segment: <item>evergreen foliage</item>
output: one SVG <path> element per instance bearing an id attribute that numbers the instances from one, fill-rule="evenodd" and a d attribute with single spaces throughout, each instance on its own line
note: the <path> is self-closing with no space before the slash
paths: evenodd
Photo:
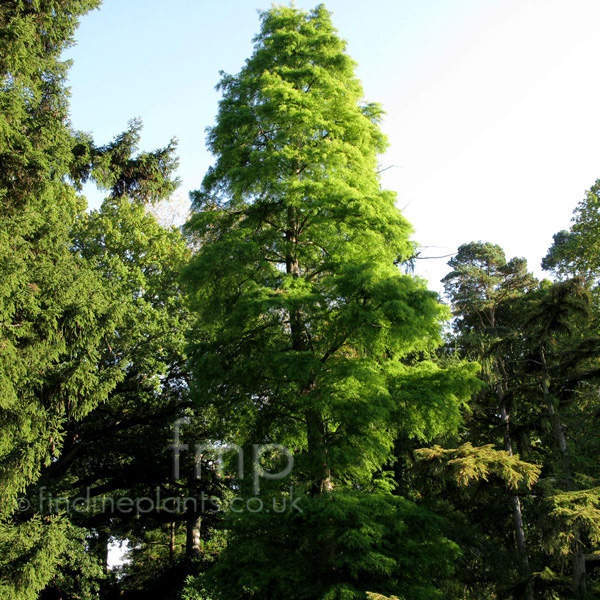
<path id="1" fill-rule="evenodd" d="M 529 488 L 538 480 L 540 473 L 539 466 L 522 461 L 507 452 L 494 449 L 493 444 L 480 447 L 474 447 L 469 441 L 456 449 L 444 449 L 437 445 L 432 447 L 419 449 L 415 452 L 419 460 L 429 463 L 435 470 L 436 477 L 455 482 L 460 486 L 466 486 L 480 480 L 487 482 L 493 477 L 503 482 L 511 489 L 518 489 L 521 484 Z"/>
<path id="2" fill-rule="evenodd" d="M 323 4 L 309 12 L 277 5 L 263 12 L 253 52 L 237 75 L 221 74 L 217 123 L 208 129 L 208 145 L 216 160 L 192 196 L 192 213 L 184 231 L 163 224 L 177 186 L 175 140 L 151 152 L 139 150 L 141 122 L 135 118 L 111 143 L 98 144 L 90 134 L 73 131 L 68 119 L 67 64 L 60 55 L 72 42 L 79 18 L 99 5 L 97 0 L 7 0 L 0 3 L 0 592 L 1 600 L 178 600 L 591 600 L 600 597 L 600 393 L 599 386 L 600 179 L 576 208 L 570 230 L 557 233 L 543 264 L 559 281 L 536 281 L 523 258 L 508 259 L 500 246 L 479 241 L 460 246 L 444 281 L 448 307 L 419 278 L 402 271 L 416 256 L 411 227 L 396 207 L 396 194 L 381 188 L 377 160 L 388 144 L 380 129 L 382 107 L 365 101 L 355 67 Z M 108 195 L 99 211 L 88 212 L 81 191 L 91 181 Z M 116 540 L 128 544 L 127 562 L 111 572 L 107 567 L 108 549 Z M 174 511 L 148 504 L 170 497 Z M 443 328 L 452 313 L 452 332 Z"/>
<path id="3" fill-rule="evenodd" d="M 60 61 L 60 53 L 69 44 L 79 16 L 98 5 L 92 1 L 4 3 L 0 7 L 0 165 L 0 263 L 3 267 L 0 288 L 0 486 L 0 546 L 0 577 L 3 599 L 33 600 L 53 576 L 58 563 L 64 561 L 67 550 L 82 543 L 82 531 L 71 529 L 63 519 L 45 519 L 15 514 L 17 496 L 39 477 L 41 469 L 59 454 L 66 420 L 83 417 L 106 396 L 120 376 L 113 368 L 96 368 L 102 337 L 112 331 L 120 315 L 92 270 L 70 252 L 70 230 L 84 205 L 68 181 L 73 142 L 67 121 L 67 96 L 64 86 L 67 65 Z"/>
<path id="4" fill-rule="evenodd" d="M 102 573 L 96 558 L 86 550 L 89 534 L 62 515 L 36 515 L 37 505 L 27 495 L 43 472 L 57 465 L 73 424 L 89 416 L 127 375 L 125 364 L 111 358 L 110 339 L 133 317 L 119 295 L 131 295 L 132 280 L 122 281 L 120 288 L 100 273 L 94 260 L 75 251 L 74 233 L 83 217 L 86 202 L 76 191 L 88 175 L 112 191 L 113 196 L 128 192 L 141 201 L 160 197 L 174 189 L 169 175 L 174 167 L 173 146 L 133 158 L 139 127 L 137 122 L 112 145 L 95 149 L 89 157 L 81 155 L 82 139 L 93 149 L 91 138 L 73 132 L 68 121 L 68 94 L 64 83 L 69 65 L 59 59 L 63 50 L 70 45 L 79 17 L 98 5 L 94 0 L 63 1 L 3 2 L 0 8 L 0 262 L 3 271 L 0 286 L 0 540 L 0 583 L 2 597 L 11 600 L 34 600 L 49 583 L 73 597 L 93 597 Z M 143 327 L 142 315 L 136 315 Z"/>
<path id="5" fill-rule="evenodd" d="M 553 243 L 542 263 L 543 268 L 554 273 L 562 279 L 576 277 L 583 277 L 593 289 L 597 286 L 600 269 L 600 258 L 597 225 L 599 218 L 600 201 L 599 197 L 600 189 L 600 180 L 597 180 L 593 186 L 586 192 L 586 196 L 576 207 L 572 220 L 573 224 L 569 231 L 563 230 L 554 235 Z"/>
<path id="6" fill-rule="evenodd" d="M 586 460 L 596 416 L 593 407 L 598 405 L 588 396 L 596 386 L 598 342 L 593 335 L 593 306 L 583 278 L 537 284 L 527 273 L 524 263 L 515 259 L 507 262 L 501 249 L 490 244 L 475 243 L 462 246 L 450 264 L 453 270 L 444 280 L 459 319 L 455 322 L 456 342 L 466 356 L 476 358 L 483 364 L 482 378 L 488 384 L 471 404 L 473 417 L 468 427 L 468 440 L 479 441 L 503 431 L 503 446 L 510 457 L 518 451 L 537 480 L 531 493 L 519 486 L 513 500 L 513 530 L 521 565 L 513 580 L 512 591 L 514 598 L 535 594 L 558 593 L 563 597 L 588 598 L 595 584 L 586 565 L 597 544 L 594 521 L 598 471 Z M 430 455 L 446 477 L 453 475 L 460 482 L 477 480 L 479 463 L 472 457 L 454 464 L 454 452 L 440 449 L 421 451 L 423 457 Z M 576 431 L 586 419 L 591 429 Z M 467 505 L 462 509 L 471 512 L 476 507 Z M 453 465 L 467 469 L 452 472 Z M 493 503 L 493 497 L 486 497 L 484 503 Z M 520 588 L 524 581 L 530 587 Z"/>

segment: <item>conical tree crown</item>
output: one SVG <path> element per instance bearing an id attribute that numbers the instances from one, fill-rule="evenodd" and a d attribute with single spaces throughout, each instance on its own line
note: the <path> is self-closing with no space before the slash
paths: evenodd
<path id="1" fill-rule="evenodd" d="M 246 514 L 228 520 L 229 543 L 215 570 L 203 581 L 222 598 L 364 599 L 366 590 L 433 598 L 438 596 L 425 563 L 450 573 L 455 547 L 441 535 L 438 521 L 429 513 L 390 493 L 390 486 L 378 473 L 390 462 L 397 433 L 427 439 L 457 425 L 460 408 L 472 390 L 473 369 L 460 364 L 444 369 L 421 357 L 440 342 L 440 323 L 446 312 L 422 281 L 402 273 L 397 264 L 412 255 L 411 228 L 395 205 L 395 194 L 381 189 L 376 158 L 387 144 L 379 129 L 380 107 L 365 103 L 354 67 L 323 6 L 309 13 L 277 6 L 264 14 L 253 54 L 237 76 L 223 75 L 220 85 L 223 94 L 215 126 L 209 130 L 209 146 L 216 160 L 193 199 L 195 212 L 187 226 L 199 249 L 186 272 L 192 306 L 200 318 L 191 337 L 189 356 L 195 395 L 215 429 L 216 440 L 233 442 L 249 451 L 252 444 L 281 444 L 294 456 L 293 468 L 285 478 L 261 482 L 259 501 L 302 499 L 303 512 Z M 248 481 L 235 484 L 236 492 L 252 494 Z M 422 548 L 427 548 L 427 560 L 420 560 Z M 423 537 L 436 542 L 423 546 Z"/>
<path id="2" fill-rule="evenodd" d="M 368 474 L 388 458 L 394 428 L 386 425 L 398 403 L 389 382 L 403 371 L 398 358 L 438 343 L 444 310 L 420 280 L 401 273 L 396 264 L 411 254 L 410 227 L 395 205 L 395 194 L 380 188 L 376 157 L 387 145 L 378 125 L 381 108 L 363 102 L 361 85 L 354 75 L 355 64 L 345 53 L 345 44 L 337 35 L 327 11 L 321 6 L 309 13 L 280 6 L 262 14 L 262 28 L 255 40 L 255 51 L 237 76 L 223 75 L 220 88 L 223 92 L 216 125 L 209 130 L 209 146 L 217 158 L 194 197 L 195 211 L 187 230 L 202 245 L 187 273 L 201 325 L 193 340 L 192 365 L 197 393 L 203 403 L 216 402 L 224 419 L 229 408 L 232 423 L 245 413 L 253 436 L 301 447 L 304 438 L 315 463 L 331 462 L 332 471 L 357 473 L 366 464 Z M 324 451 L 330 443 L 338 450 Z"/>
<path id="3" fill-rule="evenodd" d="M 230 208 L 254 205 L 257 218 L 273 223 L 272 258 L 287 256 L 292 242 L 304 273 L 325 259 L 338 262 L 355 261 L 357 252 L 391 264 L 398 256 L 407 257 L 413 249 L 406 239 L 410 228 L 394 206 L 395 195 L 380 190 L 376 155 L 385 149 L 386 141 L 377 124 L 382 113 L 379 105 L 363 103 L 361 85 L 354 75 L 355 63 L 344 53 L 345 44 L 336 34 L 327 11 L 321 6 L 309 14 L 290 8 L 278 8 L 262 14 L 262 31 L 255 39 L 255 52 L 237 76 L 223 75 L 219 87 L 223 92 L 216 126 L 209 130 L 209 147 L 218 159 L 204 179 L 202 191 L 195 195 L 197 209 L 223 203 Z"/>

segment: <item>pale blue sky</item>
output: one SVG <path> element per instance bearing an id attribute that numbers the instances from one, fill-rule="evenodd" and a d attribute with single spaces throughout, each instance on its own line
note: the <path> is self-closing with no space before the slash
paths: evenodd
<path id="1" fill-rule="evenodd" d="M 384 186 L 398 192 L 398 204 L 416 228 L 415 239 L 425 247 L 423 254 L 444 254 L 454 251 L 458 244 L 480 239 L 501 244 L 509 255 L 525 256 L 536 273 L 554 232 L 568 227 L 573 208 L 600 174 L 600 126 L 598 64 L 600 29 L 600 1 L 589 0 L 330 0 L 326 5 L 341 36 L 348 41 L 348 53 L 357 61 L 367 100 L 381 102 L 388 114 L 382 126 L 392 145 L 381 161 L 383 166 L 398 165 L 384 173 Z M 173 135 L 179 139 L 181 194 L 198 187 L 211 159 L 205 149 L 205 128 L 214 122 L 219 97 L 214 89 L 220 69 L 236 74 L 252 50 L 251 39 L 260 27 L 256 9 L 270 6 L 246 0 L 105 0 L 101 9 L 84 17 L 77 35 L 78 45 L 67 53 L 75 61 L 69 81 L 72 88 L 71 114 L 74 127 L 92 132 L 100 144 L 122 131 L 131 117 L 143 118 L 142 148 L 149 149 L 166 144 Z M 420 261 L 419 270 L 435 289 L 447 270 L 446 260 Z M 315 4 L 298 0 L 296 6 L 310 10 Z"/>

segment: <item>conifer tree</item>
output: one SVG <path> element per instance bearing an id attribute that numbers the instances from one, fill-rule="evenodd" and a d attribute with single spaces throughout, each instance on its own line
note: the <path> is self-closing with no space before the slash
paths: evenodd
<path id="1" fill-rule="evenodd" d="M 593 577 L 597 559 L 595 555 L 600 545 L 599 482 L 600 472 L 595 461 L 590 462 L 589 457 L 596 454 L 597 441 L 592 440 L 599 424 L 597 419 L 598 358 L 600 339 L 589 336 L 591 297 L 581 277 L 543 287 L 531 297 L 529 314 L 525 326 L 528 333 L 528 372 L 542 408 L 542 423 L 547 427 L 540 427 L 540 436 L 547 441 L 548 451 L 545 457 L 547 477 L 543 484 L 548 515 L 543 518 L 546 547 L 551 554 L 562 558 L 562 564 L 552 565 L 557 571 L 570 572 L 572 581 L 563 587 L 565 593 L 571 590 L 576 600 L 592 597 L 600 590 L 597 579 Z"/>
<path id="2" fill-rule="evenodd" d="M 534 592 L 541 597 L 594 597 L 597 587 L 593 571 L 599 532 L 596 507 L 598 503 L 598 469 L 588 458 L 594 454 L 597 417 L 598 340 L 590 334 L 590 296 L 581 277 L 553 284 L 546 280 L 539 284 L 528 274 L 523 260 L 506 261 L 502 249 L 491 244 L 471 243 L 460 247 L 457 256 L 449 262 L 453 269 L 444 281 L 456 315 L 454 341 L 462 354 L 478 359 L 483 364 L 482 378 L 486 385 L 471 403 L 472 413 L 464 436 L 475 443 L 492 439 L 500 442 L 498 432 L 502 431 L 504 448 L 509 455 L 517 451 L 537 473 L 531 495 L 523 485 L 515 486 L 506 481 L 512 490 L 513 535 L 521 562 L 521 577 L 515 577 L 510 587 L 515 599 Z M 457 450 L 435 449 L 421 452 L 421 456 L 445 464 L 459 482 L 467 476 L 476 482 L 483 457 L 477 455 L 487 447 L 473 449 L 462 446 Z M 505 537 L 506 523 L 502 524 L 503 498 L 495 493 L 486 497 L 479 493 L 478 502 L 458 503 L 467 514 L 478 515 L 478 504 L 484 504 L 487 513 L 499 518 L 486 520 L 484 527 L 497 541 Z M 496 591 L 505 586 L 501 571 L 492 575 Z M 476 586 L 490 585 L 483 576 Z M 522 502 L 527 518 L 520 511 Z M 490 553 L 486 562 L 493 565 Z"/>
<path id="3" fill-rule="evenodd" d="M 84 533 L 59 518 L 46 519 L 17 512 L 16 496 L 38 477 L 41 467 L 55 456 L 62 442 L 62 426 L 68 417 L 85 415 L 106 393 L 116 379 L 114 370 L 96 370 L 95 360 L 100 341 L 118 317 L 102 287 L 101 281 L 69 252 L 70 229 L 84 205 L 67 180 L 73 145 L 67 122 L 67 96 L 64 85 L 67 65 L 60 61 L 60 54 L 70 41 L 79 16 L 98 4 L 92 0 L 61 2 L 4 2 L 0 7 L 0 195 L 0 323 L 0 596 L 11 600 L 32 599 L 45 587 L 62 555 L 83 545 Z M 94 569 L 88 562 L 88 573 Z"/>
<path id="4" fill-rule="evenodd" d="M 554 273 L 561 279 L 566 279 L 572 277 L 583 277 L 591 289 L 597 288 L 600 271 L 600 238 L 597 231 L 597 225 L 600 218 L 600 180 L 597 180 L 593 186 L 587 191 L 585 197 L 575 208 L 570 229 L 561 231 L 553 236 L 553 243 L 542 263 L 543 268 Z"/>
<path id="5" fill-rule="evenodd" d="M 481 362 L 483 366 L 482 377 L 487 387 L 479 395 L 483 407 L 489 406 L 491 397 L 491 410 L 487 410 L 492 422 L 487 425 L 494 432 L 500 426 L 504 451 L 510 456 L 517 452 L 514 427 L 511 421 L 518 408 L 509 372 L 513 366 L 510 361 L 519 360 L 510 344 L 518 324 L 511 312 L 511 303 L 536 286 L 537 281 L 527 270 L 526 260 L 517 258 L 507 261 L 503 250 L 498 246 L 489 243 L 473 242 L 459 247 L 457 254 L 448 263 L 452 270 L 443 280 L 456 320 L 454 326 L 457 341 L 462 355 Z M 519 578 L 528 582 L 524 598 L 532 600 L 531 571 L 520 494 L 512 493 L 510 498 L 519 569 Z M 516 588 L 514 598 L 520 598 L 522 593 Z"/>
<path id="6" fill-rule="evenodd" d="M 100 4 L 94 0 L 40 0 L 25 2 L 9 0 L 0 4 L 0 248 L 0 597 L 12 600 L 33 600 L 57 574 L 57 565 L 71 554 L 75 571 L 64 576 L 77 579 L 77 594 L 91 595 L 99 566 L 85 551 L 85 530 L 72 525 L 64 516 L 39 515 L 25 493 L 37 480 L 43 468 L 59 458 L 68 425 L 85 417 L 105 399 L 124 374 L 121 366 L 105 358 L 109 352 L 105 343 L 125 317 L 122 303 L 114 301 L 113 290 L 86 259 L 73 251 L 73 230 L 85 207 L 85 200 L 76 193 L 81 182 L 90 177 L 106 189 L 133 194 L 137 199 L 157 197 L 174 188 L 169 176 L 175 164 L 172 145 L 161 151 L 134 156 L 137 122 L 112 145 L 96 148 L 89 136 L 73 133 L 68 118 L 68 96 L 65 80 L 69 64 L 61 61 L 61 52 L 70 45 L 79 17 Z"/>
<path id="7" fill-rule="evenodd" d="M 261 13 L 262 27 L 255 39 L 255 51 L 237 76 L 223 74 L 219 87 L 223 94 L 216 125 L 209 130 L 208 143 L 217 160 L 193 196 L 194 212 L 187 231 L 200 248 L 185 275 L 199 326 L 193 331 L 190 347 L 193 389 L 200 406 L 214 410 L 219 438 L 247 449 L 253 444 L 281 444 L 294 453 L 294 468 L 287 480 L 263 482 L 261 501 L 274 494 L 290 499 L 289 484 L 302 500 L 303 514 L 245 513 L 230 521 L 231 541 L 211 577 L 198 582 L 224 598 L 364 598 L 367 591 L 418 598 L 437 598 L 436 582 L 449 575 L 456 547 L 441 534 L 440 521 L 426 510 L 390 493 L 389 480 L 381 474 L 390 461 L 397 431 L 427 440 L 460 422 L 460 407 L 470 394 L 474 368 L 460 364 L 446 371 L 421 358 L 441 342 L 441 322 L 448 314 L 421 280 L 401 273 L 396 265 L 412 256 L 411 228 L 395 205 L 395 194 L 381 189 L 376 158 L 387 145 L 379 127 L 382 111 L 378 104 L 366 103 L 344 43 L 338 36 L 323 5 L 309 13 L 280 7 Z M 433 563 L 438 577 L 430 577 Z"/>
<path id="8" fill-rule="evenodd" d="M 562 482 L 557 487 L 567 491 L 551 498 L 551 548 L 572 564 L 574 594 L 579 598 L 591 593 L 590 586 L 596 585 L 589 576 L 596 573 L 599 523 L 596 510 L 599 475 L 596 469 L 597 461 L 588 458 L 597 454 L 598 404 L 598 356 L 600 313 L 600 238 L 598 234 L 600 219 L 600 180 L 596 180 L 574 210 L 571 227 L 554 235 L 553 243 L 542 263 L 542 267 L 557 276 L 562 284 L 551 287 L 537 302 L 532 321 L 537 325 L 538 354 L 547 361 L 540 360 L 546 375 L 540 378 L 545 382 L 543 390 L 555 439 L 556 458 L 551 471 L 562 474 Z M 575 318 L 583 312 L 588 311 L 588 319 Z M 590 302 L 584 311 L 588 294 Z"/>

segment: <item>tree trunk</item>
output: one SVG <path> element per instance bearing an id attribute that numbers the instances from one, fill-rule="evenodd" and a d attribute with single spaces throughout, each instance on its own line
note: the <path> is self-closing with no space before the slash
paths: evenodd
<path id="1" fill-rule="evenodd" d="M 97 532 L 97 537 L 95 545 L 96 546 L 94 554 L 96 554 L 102 565 L 103 571 L 107 574 L 108 570 L 109 546 L 110 537 L 110 533 L 108 529 L 99 529 Z"/>
<path id="2" fill-rule="evenodd" d="M 201 552 L 201 517 L 193 514 L 189 514 L 186 523 L 186 557 L 193 558 L 200 556 Z"/>
<path id="3" fill-rule="evenodd" d="M 583 600 L 587 597 L 586 574 L 586 563 L 585 556 L 581 550 L 572 555 L 572 568 L 573 572 L 572 577 L 574 596 L 574 600 Z"/>
<path id="4" fill-rule="evenodd" d="M 312 492 L 316 494 L 331 492 L 333 486 L 325 437 L 325 427 L 321 411 L 317 406 L 310 406 L 304 411 L 309 459 L 313 478 Z M 293 208 L 288 207 L 288 229 L 285 234 L 289 247 L 286 257 L 286 272 L 294 277 L 301 277 L 301 271 L 296 252 L 298 241 L 298 231 L 297 216 Z M 310 347 L 305 328 L 302 309 L 298 307 L 289 311 L 291 342 L 292 349 L 299 352 L 307 351 Z M 302 391 L 302 395 L 309 396 L 314 389 L 314 383 L 310 382 Z"/>
<path id="5" fill-rule="evenodd" d="M 321 414 L 317 409 L 312 408 L 307 410 L 305 414 L 307 426 L 307 440 L 311 466 L 313 473 L 314 484 L 312 492 L 316 494 L 327 493 L 332 491 L 333 487 L 327 449 L 326 447 L 324 426 Z"/>
<path id="6" fill-rule="evenodd" d="M 566 438 L 562 424 L 554 406 L 552 398 L 544 390 L 544 395 L 546 402 L 547 410 L 561 456 L 562 472 L 563 477 L 567 490 L 571 491 L 575 489 L 575 484 L 572 476 L 570 456 L 568 450 Z M 544 381 L 544 388 L 548 388 Z"/>
<path id="7" fill-rule="evenodd" d="M 569 491 L 574 491 L 576 487 L 571 468 L 571 460 L 563 425 L 555 407 L 554 399 L 549 390 L 549 379 L 546 357 L 544 348 L 542 347 L 540 352 L 543 369 L 542 388 L 544 400 L 561 457 L 562 477 L 565 483 L 565 488 Z M 575 600 L 585 599 L 586 595 L 586 562 L 584 552 L 582 547 L 578 546 L 572 557 L 572 572 L 573 592 Z M 579 532 L 575 531 L 576 537 L 579 537 Z"/>
<path id="8" fill-rule="evenodd" d="M 533 584 L 530 578 L 530 572 L 522 512 L 520 497 L 516 494 L 511 495 L 511 506 L 513 517 L 513 523 L 519 561 L 519 565 L 521 576 L 528 579 L 526 586 L 524 596 L 525 600 L 534 600 Z M 496 393 L 498 401 L 501 420 L 504 427 L 504 444 L 506 452 L 512 457 L 514 453 L 510 427 L 510 414 L 507 409 L 505 399 L 505 394 L 502 384 L 498 383 L 496 389 Z"/>

